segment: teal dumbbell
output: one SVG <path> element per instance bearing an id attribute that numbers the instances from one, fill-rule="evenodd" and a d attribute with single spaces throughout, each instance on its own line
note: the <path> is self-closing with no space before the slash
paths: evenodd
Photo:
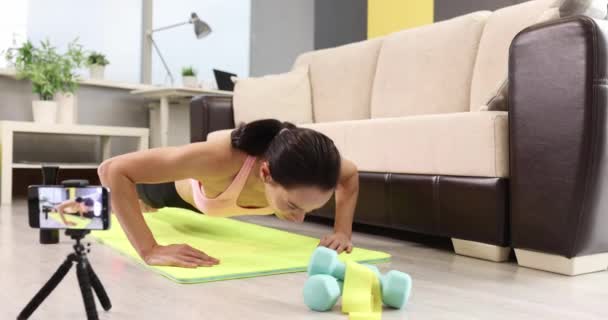
<path id="1" fill-rule="evenodd" d="M 382 300 L 385 305 L 395 308 L 400 309 L 407 303 L 411 291 L 412 279 L 408 274 L 393 270 L 382 276 L 378 269 L 374 266 L 367 265 L 378 277 L 380 282 L 382 295 Z M 344 280 L 345 268 L 345 264 L 338 259 L 337 253 L 333 250 L 323 247 L 318 247 L 313 253 L 308 268 L 308 276 L 321 275 L 328 275 L 340 280 Z M 331 293 L 335 292 L 335 286 L 331 285 L 332 290 Z M 323 289 L 323 286 L 318 287 Z"/>
<path id="2" fill-rule="evenodd" d="M 332 276 L 337 279 L 344 280 L 345 272 L 345 265 L 343 262 L 339 261 L 337 252 L 331 249 L 321 246 L 316 248 L 311 257 L 308 267 L 307 271 L 309 276 L 319 274 L 323 274 Z"/>
<path id="3" fill-rule="evenodd" d="M 343 281 L 338 280 L 332 276 L 323 274 L 315 274 L 308 278 L 304 286 L 303 295 L 305 304 L 311 309 L 317 311 L 327 311 L 333 308 L 342 294 L 343 290 Z M 379 271 L 375 266 L 369 265 L 365 265 L 375 273 L 379 273 Z"/>
<path id="4" fill-rule="evenodd" d="M 412 282 L 411 277 L 407 274 L 396 270 L 392 270 L 383 275 L 382 275 L 377 267 L 372 265 L 367 265 L 377 276 L 379 279 L 381 287 L 382 300 L 385 305 L 395 308 L 400 309 L 408 302 L 410 294 Z"/>
<path id="5" fill-rule="evenodd" d="M 343 287 L 343 282 L 338 280 L 331 275 L 317 274 L 308 278 L 304 286 L 303 295 L 305 304 L 312 310 L 324 312 L 332 309 L 337 302 L 341 294 Z"/>
<path id="6" fill-rule="evenodd" d="M 327 311 L 333 308 L 342 294 L 343 286 L 343 282 L 329 275 L 318 274 L 312 276 L 306 281 L 303 292 L 305 304 L 311 309 L 317 311 Z M 369 268 L 380 278 L 383 303 L 394 308 L 401 309 L 408 301 L 411 290 L 411 278 L 406 274 L 393 270 L 382 276 L 377 267 L 370 265 L 365 265 Z"/>

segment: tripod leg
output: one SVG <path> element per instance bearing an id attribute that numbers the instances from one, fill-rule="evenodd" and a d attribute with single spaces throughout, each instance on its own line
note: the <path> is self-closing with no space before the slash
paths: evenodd
<path id="1" fill-rule="evenodd" d="M 88 320 L 98 320 L 98 316 L 89 278 L 86 265 L 89 263 L 84 259 L 78 260 L 77 269 L 77 276 L 83 299 Z"/>
<path id="2" fill-rule="evenodd" d="M 109 298 L 101 282 L 94 271 L 90 263 L 87 262 L 87 269 L 91 284 L 101 304 L 106 311 L 110 310 L 112 306 Z"/>
<path id="3" fill-rule="evenodd" d="M 28 319 L 31 315 L 37 308 L 45 299 L 56 287 L 62 280 L 68 272 L 72 266 L 75 256 L 71 253 L 66 259 L 58 268 L 56 271 L 46 283 L 31 300 L 16 318 L 21 319 Z"/>

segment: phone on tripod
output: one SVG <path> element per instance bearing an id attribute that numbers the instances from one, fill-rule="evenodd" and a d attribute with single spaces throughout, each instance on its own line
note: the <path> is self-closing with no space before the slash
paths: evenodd
<path id="1" fill-rule="evenodd" d="M 109 229 L 110 225 L 110 194 L 107 188 L 100 186 L 74 186 L 52 185 L 34 185 L 28 187 L 28 202 L 29 224 L 31 228 L 51 229 L 104 230 Z"/>

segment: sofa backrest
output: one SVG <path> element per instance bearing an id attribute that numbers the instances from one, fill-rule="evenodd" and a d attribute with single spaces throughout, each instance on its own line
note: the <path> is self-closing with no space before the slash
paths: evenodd
<path id="1" fill-rule="evenodd" d="M 538 22 L 547 10 L 558 5 L 560 1 L 552 0 L 535 0 L 493 11 L 487 21 L 480 41 L 473 73 L 470 95 L 470 111 L 478 111 L 495 94 L 497 89 L 506 78 L 508 70 L 508 53 L 510 45 L 515 35 L 525 28 Z"/>
<path id="2" fill-rule="evenodd" d="M 333 121 L 366 119 L 370 118 L 370 101 L 373 79 L 375 74 L 377 57 L 383 39 L 379 38 L 346 45 L 334 48 L 321 50 L 305 53 L 299 56 L 294 64 L 294 68 L 305 65 L 309 65 L 309 74 L 311 83 L 313 110 L 313 117 L 315 122 L 329 122 Z"/>
<path id="3" fill-rule="evenodd" d="M 471 78 L 479 41 L 487 18 L 491 13 L 487 11 L 480 11 L 437 23 L 395 33 L 385 37 L 378 59 L 376 75 L 373 86 L 371 106 L 371 118 L 378 118 L 469 111 L 469 103 Z"/>
<path id="4" fill-rule="evenodd" d="M 507 76 L 508 51 L 511 41 L 518 32 L 539 21 L 551 9 L 555 11 L 561 0 L 533 0 L 492 12 L 480 11 L 433 24 L 394 33 L 384 37 L 302 54 L 295 61 L 294 68 L 308 65 L 311 84 L 314 122 L 324 122 L 456 112 L 477 111 L 493 96 Z"/>

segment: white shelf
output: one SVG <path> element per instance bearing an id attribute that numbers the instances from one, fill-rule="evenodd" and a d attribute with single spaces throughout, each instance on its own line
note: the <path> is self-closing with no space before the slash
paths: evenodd
<path id="1" fill-rule="evenodd" d="M 62 169 L 97 169 L 99 165 L 98 163 L 49 163 L 45 162 L 43 163 L 13 163 L 11 168 L 18 169 L 40 169 L 44 163 L 44 165 L 54 166 L 58 166 Z"/>
<path id="2" fill-rule="evenodd" d="M 117 89 L 130 90 L 141 90 L 153 88 L 156 88 L 157 86 L 135 83 L 130 83 L 115 81 L 108 80 L 86 79 L 81 79 L 78 81 L 80 85 L 91 86 L 104 87 Z M 0 76 L 16 79 L 16 72 L 13 70 L 4 68 L 0 68 Z"/>
<path id="3" fill-rule="evenodd" d="M 123 82 L 104 79 L 92 79 L 82 78 L 78 81 L 80 85 L 87 86 L 103 87 L 110 88 L 128 90 L 135 95 L 150 96 L 156 97 L 159 94 L 163 94 L 170 93 L 170 94 L 178 97 L 183 96 L 190 96 L 202 94 L 211 94 L 232 95 L 232 92 L 219 90 L 210 90 L 198 88 L 176 87 L 170 86 Z M 16 79 L 16 73 L 14 70 L 5 68 L 0 68 L 0 76 Z"/>
<path id="4" fill-rule="evenodd" d="M 148 128 L 127 127 L 113 126 L 83 125 L 48 124 L 44 123 L 38 123 L 29 121 L 8 121 L 2 120 L 0 123 L 1 128 L 17 132 L 41 133 L 54 134 L 77 135 L 115 136 L 132 137 L 143 137 L 148 138 L 149 132 Z"/>
<path id="5" fill-rule="evenodd" d="M 92 163 L 38 162 L 15 162 L 13 158 L 13 153 L 14 137 L 15 133 L 41 133 L 63 135 L 79 135 L 98 136 L 101 140 L 101 151 L 102 159 L 109 159 L 111 155 L 111 138 L 116 136 L 125 137 L 133 137 L 138 139 L 137 148 L 140 151 L 148 149 L 149 129 L 145 128 L 87 125 L 77 125 L 49 124 L 19 121 L 0 121 L 0 200 L 2 204 L 10 204 L 12 200 L 12 179 L 13 169 L 34 169 L 41 168 L 43 164 L 53 164 L 58 165 L 63 169 L 96 169 L 100 165 L 97 163 Z"/>

